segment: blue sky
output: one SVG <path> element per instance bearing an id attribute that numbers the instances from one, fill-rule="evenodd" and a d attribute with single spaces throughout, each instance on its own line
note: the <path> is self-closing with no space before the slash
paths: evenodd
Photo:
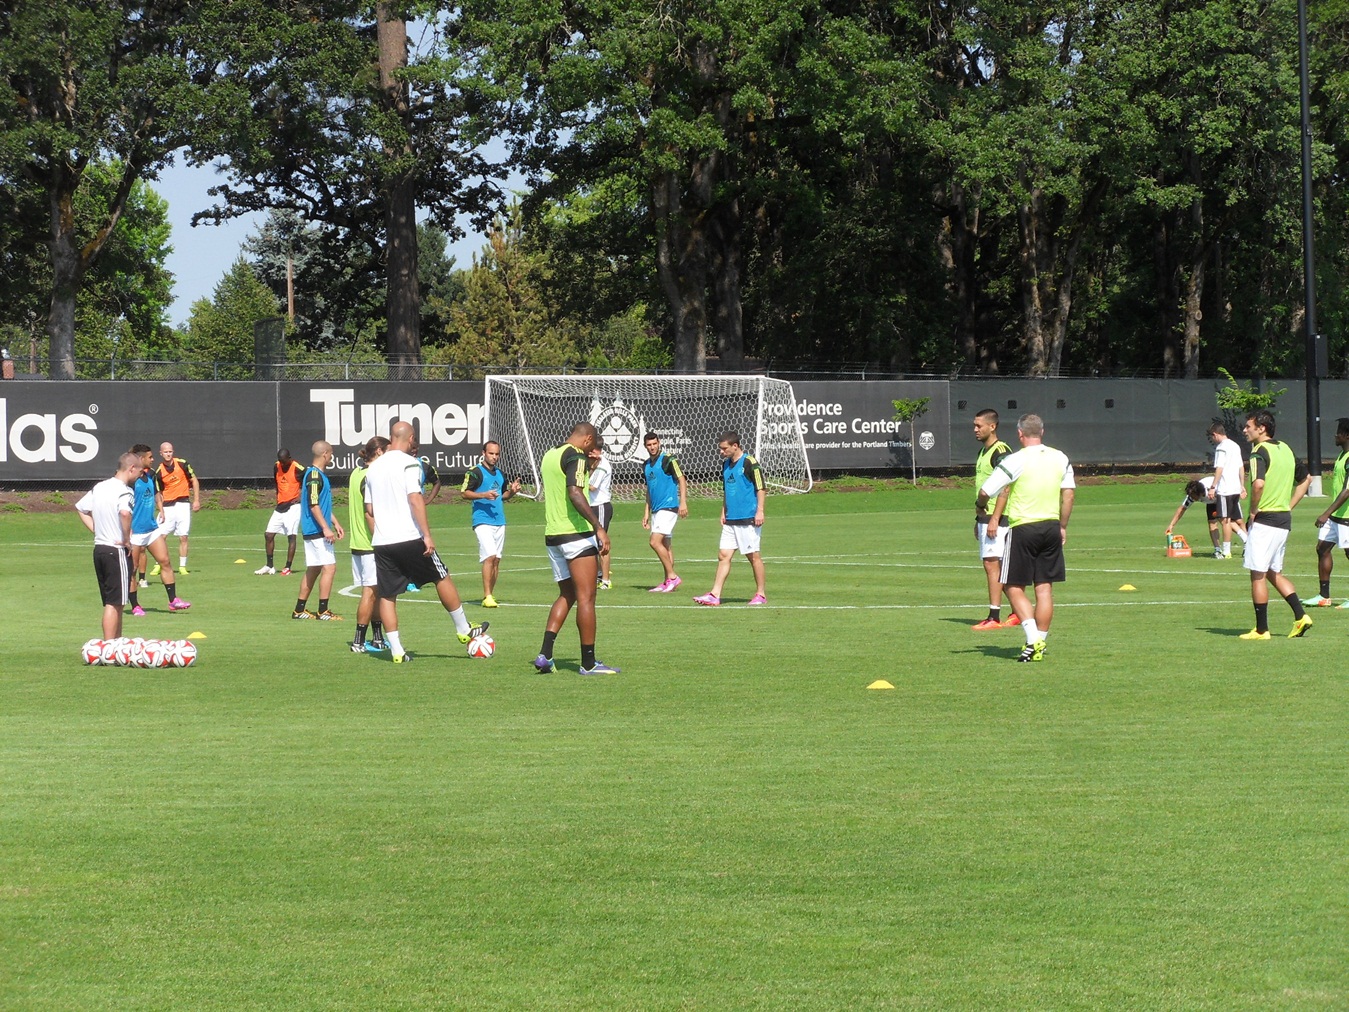
<path id="1" fill-rule="evenodd" d="M 252 214 L 231 220 L 220 226 L 205 224 L 191 227 L 192 215 L 211 206 L 216 202 L 206 191 L 223 179 L 213 167 L 188 167 L 180 158 L 177 164 L 164 170 L 150 184 L 168 203 L 173 251 L 166 266 L 174 275 L 174 300 L 169 310 L 170 322 L 175 325 L 185 322 L 195 301 L 204 297 L 209 298 L 222 277 L 240 255 L 241 245 L 258 227 L 266 215 Z M 480 250 L 486 241 L 484 235 L 473 231 L 465 219 L 466 237 L 450 246 L 448 253 L 455 257 L 457 267 L 467 267 L 471 262 L 472 254 Z"/>

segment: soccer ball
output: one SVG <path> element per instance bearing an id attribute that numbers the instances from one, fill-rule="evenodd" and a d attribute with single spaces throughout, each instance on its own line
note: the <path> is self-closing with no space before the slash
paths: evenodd
<path id="1" fill-rule="evenodd" d="M 129 666 L 132 662 L 132 643 L 130 639 L 122 636 L 114 641 L 114 663 L 119 666 Z"/>
<path id="2" fill-rule="evenodd" d="M 147 668 L 159 668 L 165 666 L 166 653 L 165 648 L 166 644 L 160 640 L 145 640 L 143 648 L 143 666 Z"/>
<path id="3" fill-rule="evenodd" d="M 101 665 L 103 662 L 102 652 L 103 652 L 104 641 L 100 639 L 91 639 L 84 644 L 81 651 L 83 662 L 87 665 Z"/>
<path id="4" fill-rule="evenodd" d="M 187 640 L 175 641 L 172 657 L 172 664 L 176 667 L 189 667 L 195 663 L 197 656 L 197 648 L 195 644 Z"/>
<path id="5" fill-rule="evenodd" d="M 495 643 L 489 634 L 484 633 L 471 639 L 467 646 L 467 652 L 470 657 L 480 659 L 486 659 L 492 657 L 495 651 Z"/>
<path id="6" fill-rule="evenodd" d="M 145 659 L 145 647 L 146 641 L 140 637 L 135 637 L 128 640 L 130 645 L 128 662 L 130 666 L 138 667 L 138 668 L 147 666 Z"/>
<path id="7" fill-rule="evenodd" d="M 113 639 L 102 640 L 101 659 L 101 665 L 110 666 L 117 664 L 116 655 L 118 640 Z"/>

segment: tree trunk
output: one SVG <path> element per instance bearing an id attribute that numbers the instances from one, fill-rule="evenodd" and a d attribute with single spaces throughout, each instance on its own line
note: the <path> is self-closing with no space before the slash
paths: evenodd
<path id="1" fill-rule="evenodd" d="M 1191 247 L 1191 261 L 1187 279 L 1184 306 L 1183 374 L 1185 379 L 1197 379 L 1199 375 L 1200 335 L 1202 315 L 1201 309 L 1205 279 L 1205 254 L 1203 238 L 1203 215 L 1202 202 L 1197 199 L 1192 202 L 1191 210 L 1192 224 L 1195 229 L 1195 239 Z"/>
<path id="2" fill-rule="evenodd" d="M 658 177 L 653 188 L 653 209 L 656 219 L 657 251 L 657 273 L 674 321 L 674 367 L 678 372 L 701 373 L 706 371 L 706 352 L 705 339 L 707 323 L 706 291 L 707 285 L 707 250 L 703 232 L 704 218 L 688 221 L 681 198 L 678 177 L 673 171 L 667 171 Z"/>
<path id="3" fill-rule="evenodd" d="M 743 310 L 741 292 L 741 225 L 738 199 L 733 199 L 719 209 L 713 220 L 711 258 L 713 309 L 713 330 L 716 336 L 718 353 L 722 369 L 740 371 L 744 365 Z"/>
<path id="4" fill-rule="evenodd" d="M 421 348 L 416 215 L 416 186 L 411 173 L 401 170 L 384 185 L 387 270 L 387 344 L 392 378 L 420 379 Z M 412 157 L 410 121 L 406 84 L 397 73 L 408 63 L 406 22 L 395 16 L 393 5 L 380 3 L 377 9 L 377 33 L 380 85 L 387 106 L 396 116 L 401 126 L 402 140 L 397 143 L 385 140 L 385 152 L 395 163 Z"/>
<path id="5" fill-rule="evenodd" d="M 1027 360 L 1026 371 L 1029 376 L 1047 376 L 1050 368 L 1049 350 L 1044 321 L 1045 312 L 1040 281 L 1043 237 L 1042 232 L 1048 225 L 1042 220 L 1043 196 L 1039 188 L 1032 188 L 1029 199 L 1018 207 L 1021 238 L 1019 256 L 1023 312 L 1023 342 Z"/>

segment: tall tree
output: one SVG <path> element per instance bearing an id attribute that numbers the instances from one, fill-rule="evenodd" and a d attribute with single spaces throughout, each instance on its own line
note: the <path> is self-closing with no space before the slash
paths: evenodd
<path id="1" fill-rule="evenodd" d="M 278 4 L 246 0 L 221 9 L 216 34 L 225 42 L 219 65 L 235 85 L 234 102 L 203 131 L 193 155 L 199 160 L 225 158 L 229 180 L 212 191 L 224 201 L 199 217 L 218 219 L 267 208 L 285 209 L 366 245 L 386 276 L 386 339 L 390 361 L 411 367 L 420 360 L 421 347 L 416 214 L 421 208 L 450 235 L 459 236 L 456 216 L 465 212 L 485 221 L 497 204 L 494 170 L 479 148 L 485 99 L 465 90 L 460 57 L 448 42 L 455 29 L 451 14 L 418 23 L 425 39 L 410 48 L 405 19 L 417 5 L 368 4 L 343 0 Z"/>
<path id="2" fill-rule="evenodd" d="M 51 287 L 46 327 L 50 345 L 50 371 L 53 378 L 74 378 L 75 307 L 82 283 L 103 252 L 125 210 L 135 182 L 153 174 L 191 136 L 205 88 L 215 77 L 212 65 L 193 51 L 196 4 L 163 0 L 78 3 L 71 0 L 10 4 L 0 14 L 0 64 L 5 84 L 0 96 L 0 180 L 28 179 L 44 193 L 47 244 L 51 266 Z M 96 158 L 114 158 L 121 172 L 93 219 L 81 223 L 76 212 L 77 197 L 86 186 L 86 171 Z"/>

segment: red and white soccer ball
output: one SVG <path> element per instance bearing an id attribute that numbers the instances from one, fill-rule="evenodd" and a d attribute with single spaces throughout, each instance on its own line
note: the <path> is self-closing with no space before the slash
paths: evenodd
<path id="1" fill-rule="evenodd" d="M 101 665 L 103 662 L 103 653 L 104 641 L 101 639 L 91 639 L 85 643 L 81 649 L 81 654 L 83 662 L 87 665 Z"/>
<path id="2" fill-rule="evenodd" d="M 101 664 L 107 666 L 112 666 L 117 663 L 116 656 L 118 643 L 118 639 L 115 638 L 102 641 Z"/>
<path id="3" fill-rule="evenodd" d="M 165 658 L 166 654 L 164 641 L 151 639 L 144 642 L 142 654 L 143 666 L 147 668 L 159 668 L 165 666 Z"/>
<path id="4" fill-rule="evenodd" d="M 128 638 L 122 637 L 114 640 L 114 651 L 113 653 L 114 663 L 119 666 L 130 666 L 132 662 L 133 652 L 132 641 Z"/>
<path id="5" fill-rule="evenodd" d="M 145 662 L 145 647 L 146 641 L 140 637 L 134 637 L 129 639 L 130 650 L 129 653 L 129 665 L 135 667 L 142 668 L 147 666 Z"/>
<path id="6" fill-rule="evenodd" d="M 171 662 L 173 666 L 181 668 L 194 665 L 197 657 L 197 646 L 189 640 L 179 640 L 172 644 Z"/>
<path id="7" fill-rule="evenodd" d="M 467 646 L 467 653 L 471 658 L 480 659 L 486 659 L 492 657 L 495 651 L 495 643 L 490 635 L 484 633 L 471 639 Z"/>

